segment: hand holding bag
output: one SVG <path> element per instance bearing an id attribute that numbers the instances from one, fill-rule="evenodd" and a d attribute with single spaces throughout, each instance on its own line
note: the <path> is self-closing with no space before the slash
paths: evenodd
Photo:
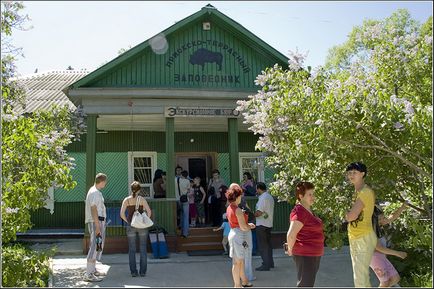
<path id="1" fill-rule="evenodd" d="M 138 212 L 140 200 L 141 196 L 137 196 L 136 203 L 135 211 L 134 211 L 131 223 L 131 226 L 137 228 L 141 229 L 151 227 L 153 224 L 153 222 L 147 215 L 145 210 L 143 213 Z"/>

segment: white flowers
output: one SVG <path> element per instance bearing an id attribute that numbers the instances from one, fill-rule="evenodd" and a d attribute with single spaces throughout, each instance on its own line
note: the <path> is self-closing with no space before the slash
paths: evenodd
<path id="1" fill-rule="evenodd" d="M 297 47 L 295 52 L 291 51 L 289 51 L 289 60 L 288 62 L 290 70 L 295 72 L 300 70 L 303 66 L 304 61 L 308 54 L 308 52 L 307 52 L 304 54 L 300 53 L 298 50 L 298 48 Z"/>
<path id="2" fill-rule="evenodd" d="M 428 45 L 432 44 L 432 36 L 426 35 L 424 38 L 425 43 Z"/>
<path id="3" fill-rule="evenodd" d="M 316 125 L 320 126 L 323 122 L 323 120 L 319 119 L 316 121 L 315 120 L 315 125 Z"/>
<path id="4" fill-rule="evenodd" d="M 404 127 L 404 125 L 399 122 L 395 122 L 397 123 L 394 123 L 394 128 L 398 130 L 402 130 Z"/>
<path id="5" fill-rule="evenodd" d="M 255 85 L 258 85 L 263 86 L 267 83 L 266 82 L 268 79 L 267 75 L 264 74 L 266 72 L 262 71 L 263 74 L 262 74 L 258 75 L 255 81 Z"/>
<path id="6" fill-rule="evenodd" d="M 296 139 L 295 141 L 295 145 L 297 146 L 298 149 L 301 145 L 301 141 L 298 139 Z"/>
<path id="7" fill-rule="evenodd" d="M 381 23 L 378 23 L 374 25 L 366 28 L 366 31 L 365 31 L 363 36 L 366 38 L 370 39 L 374 39 L 381 38 L 382 31 L 382 27 L 383 28 Z"/>
<path id="8" fill-rule="evenodd" d="M 7 207 L 5 210 L 7 214 L 9 214 L 18 213 L 19 209 L 20 208 L 13 208 Z"/>
<path id="9" fill-rule="evenodd" d="M 305 92 L 306 96 L 311 96 L 313 92 L 312 88 L 308 87 L 305 89 Z"/>

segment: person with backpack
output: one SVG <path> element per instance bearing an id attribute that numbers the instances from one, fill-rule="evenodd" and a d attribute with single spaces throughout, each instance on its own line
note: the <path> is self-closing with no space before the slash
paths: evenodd
<path id="1" fill-rule="evenodd" d="M 348 223 L 348 234 L 353 271 L 354 287 L 371 287 L 369 275 L 369 267 L 377 242 L 377 238 L 372 225 L 372 217 L 375 205 L 375 192 L 364 182 L 367 174 L 367 169 L 366 165 L 360 162 L 355 162 L 347 165 L 346 172 L 348 181 L 354 185 L 354 202 L 351 209 L 345 214 L 345 219 Z"/>
<path id="2" fill-rule="evenodd" d="M 378 205 L 375 206 L 372 219 L 373 227 L 378 239 L 376 247 L 370 263 L 370 267 L 375 273 L 380 282 L 379 287 L 391 287 L 395 285 L 400 281 L 400 275 L 388 259 L 386 255 L 393 255 L 403 259 L 407 258 L 407 253 L 387 248 L 387 241 L 382 227 L 396 220 L 399 216 L 407 207 L 407 202 L 403 202 L 402 206 L 395 211 L 390 217 L 385 217 L 383 212 Z"/>

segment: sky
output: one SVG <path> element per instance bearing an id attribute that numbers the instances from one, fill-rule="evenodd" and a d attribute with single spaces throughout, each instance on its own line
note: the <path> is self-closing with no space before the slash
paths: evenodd
<path id="1" fill-rule="evenodd" d="M 408 9 L 413 18 L 423 23 L 432 15 L 432 5 L 431 1 L 283 1 L 25 1 L 23 13 L 28 14 L 31 19 L 29 23 L 33 28 L 26 31 L 14 31 L 13 40 L 14 46 L 23 48 L 24 58 L 19 58 L 16 64 L 20 75 L 32 75 L 37 68 L 39 73 L 54 70 L 63 70 L 70 66 L 77 70 L 84 69 L 91 71 L 116 57 L 120 49 L 137 45 L 166 29 L 175 23 L 193 14 L 209 3 L 286 56 L 291 51 L 309 52 L 305 63 L 314 67 L 324 64 L 329 49 L 344 42 L 354 26 L 361 25 L 365 19 L 384 19 L 400 8 Z"/>

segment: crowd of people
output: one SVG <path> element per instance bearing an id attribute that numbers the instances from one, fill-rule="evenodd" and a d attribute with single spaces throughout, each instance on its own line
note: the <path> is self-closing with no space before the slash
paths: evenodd
<path id="1" fill-rule="evenodd" d="M 275 266 L 273 258 L 273 248 L 271 240 L 271 233 L 273 226 L 274 198 L 268 193 L 265 183 L 255 183 L 250 173 L 244 173 L 242 184 L 233 183 L 227 187 L 218 170 L 214 169 L 205 189 L 201 184 L 201 179 L 197 177 L 190 179 L 187 172 L 178 166 L 175 171 L 175 194 L 178 210 L 178 223 L 182 237 L 188 238 L 190 227 L 213 226 L 215 231 L 223 230 L 223 251 L 232 258 L 232 276 L 235 287 L 251 287 L 255 278 L 252 266 L 252 256 L 254 251 L 258 251 L 262 260 L 261 266 L 257 267 L 255 271 L 268 271 Z M 344 217 L 347 223 L 349 243 L 355 287 L 370 287 L 369 268 L 374 271 L 380 282 L 380 287 L 390 287 L 398 284 L 401 277 L 385 255 L 393 255 L 406 259 L 407 253 L 388 248 L 388 237 L 381 228 L 397 219 L 407 206 L 406 202 L 388 218 L 376 202 L 375 192 L 365 182 L 367 171 L 366 165 L 359 161 L 346 166 L 347 180 L 353 184 L 355 190 L 352 207 Z M 315 213 L 312 208 L 315 202 L 315 185 L 307 181 L 300 181 L 295 188 L 296 204 L 290 213 L 289 224 L 285 246 L 285 253 L 293 258 L 297 272 L 297 287 L 314 287 L 316 275 L 320 268 L 320 260 L 324 253 L 324 233 L 323 222 Z M 87 257 L 87 268 L 84 280 L 91 282 L 100 281 L 102 273 L 96 270 L 95 261 L 100 260 L 104 244 L 106 211 L 101 190 L 106 186 L 107 176 L 101 173 L 96 176 L 94 186 L 89 189 L 86 200 L 85 216 L 90 236 L 90 245 Z M 135 181 L 131 185 L 131 194 L 123 200 L 120 216 L 127 224 L 127 235 L 129 247 L 129 264 L 132 277 L 145 276 L 147 268 L 146 242 L 149 229 L 140 229 L 130 226 L 133 213 L 137 210 L 141 213 L 145 212 L 151 218 L 152 212 L 145 198 L 139 197 L 140 183 Z M 154 180 L 154 197 L 159 198 L 165 197 L 166 174 L 161 170 L 156 170 Z M 248 205 L 245 196 L 258 195 L 258 200 L 253 211 Z M 140 242 L 140 266 L 138 271 L 136 264 L 136 238 L 138 234 Z"/>

